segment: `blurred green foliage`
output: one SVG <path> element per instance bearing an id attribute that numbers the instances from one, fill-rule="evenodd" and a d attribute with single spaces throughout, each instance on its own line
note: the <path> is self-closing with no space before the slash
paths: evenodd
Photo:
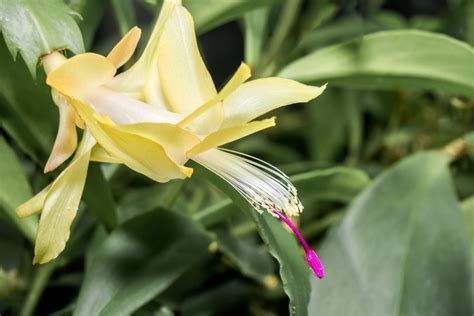
<path id="1" fill-rule="evenodd" d="M 207 171 L 194 166 L 209 182 L 198 177 L 158 185 L 120 166 L 91 164 L 84 199 L 66 251 L 56 260 L 44 266 L 31 266 L 32 250 L 37 218 L 16 219 L 13 208 L 39 190 L 54 177 L 42 173 L 57 127 L 57 114 L 44 80 L 44 73 L 35 67 L 37 60 L 48 48 L 63 49 L 75 54 L 85 49 L 104 53 L 137 22 L 147 33 L 162 1 L 49 0 L 40 6 L 36 0 L 0 0 L 0 29 L 3 35 L 0 45 L 0 315 L 288 315 L 469 315 L 473 314 L 474 188 L 473 138 L 474 114 L 474 1 L 464 0 L 432 1 L 356 0 L 183 0 L 194 17 L 203 55 L 219 86 L 223 84 L 243 59 L 252 67 L 254 77 L 283 76 L 309 83 L 329 83 L 325 93 L 310 104 L 277 110 L 278 127 L 232 144 L 232 148 L 260 157 L 284 170 L 292 179 L 306 208 L 297 223 L 315 248 L 321 248 L 321 257 L 327 268 L 327 277 L 320 281 L 311 276 L 291 235 L 276 221 L 251 210 L 241 196 Z M 15 18 L 26 11 L 31 24 L 19 26 Z M 26 32 L 16 37 L 15 28 Z"/>

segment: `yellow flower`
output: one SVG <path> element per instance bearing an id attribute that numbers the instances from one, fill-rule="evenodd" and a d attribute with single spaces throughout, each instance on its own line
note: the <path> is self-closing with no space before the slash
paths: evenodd
<path id="1" fill-rule="evenodd" d="M 43 61 L 47 75 L 47 84 L 52 87 L 55 102 L 60 109 L 60 126 L 55 144 L 44 171 L 51 171 L 73 154 L 76 144 L 75 125 L 86 130 L 73 160 L 54 182 L 16 210 L 20 216 L 26 216 L 42 210 L 35 250 L 35 262 L 43 263 L 53 259 L 62 251 L 69 236 L 70 226 L 77 210 L 84 185 L 89 160 L 124 164 L 159 183 L 192 176 L 192 169 L 184 166 L 189 159 L 196 161 L 228 182 L 259 211 L 266 209 L 273 215 L 274 208 L 295 216 L 303 210 L 293 186 L 282 172 L 269 164 L 244 154 L 217 148 L 220 146 L 275 125 L 275 118 L 253 121 L 265 113 L 285 105 L 309 101 L 322 93 L 325 88 L 305 85 L 284 78 L 266 78 L 245 82 L 250 76 L 250 68 L 243 63 L 222 90 L 218 92 L 199 52 L 191 14 L 177 1 L 165 1 L 156 25 L 141 57 L 129 70 L 116 76 L 117 69 L 127 62 L 135 50 L 141 31 L 135 27 L 114 47 L 107 57 L 91 53 L 81 54 L 68 59 L 56 52 L 45 57 Z"/>

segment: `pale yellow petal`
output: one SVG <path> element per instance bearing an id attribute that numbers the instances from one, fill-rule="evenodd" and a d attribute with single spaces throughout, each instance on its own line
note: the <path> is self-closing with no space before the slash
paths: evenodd
<path id="1" fill-rule="evenodd" d="M 198 144 L 200 140 L 197 136 L 173 124 L 161 123 L 137 123 L 139 124 L 117 126 L 118 129 L 133 134 L 146 138 L 163 146 L 168 156 L 176 163 L 182 165 L 187 161 L 186 152 Z"/>
<path id="2" fill-rule="evenodd" d="M 112 79 L 116 72 L 116 68 L 106 57 L 92 53 L 86 53 L 84 54 L 76 55 L 49 73 L 47 77 L 47 84 L 61 93 L 65 95 L 77 98 L 83 98 L 95 88 L 106 83 Z"/>
<path id="3" fill-rule="evenodd" d="M 185 117 L 179 114 L 155 107 L 153 107 L 148 104 L 135 99 L 127 95 L 117 92 L 105 87 L 96 88 L 86 99 L 82 101 L 90 105 L 103 116 L 108 116 L 117 124 L 121 125 L 145 122 L 164 123 L 170 123 L 175 124 L 181 121 Z"/>
<path id="4" fill-rule="evenodd" d="M 141 35 L 141 29 L 135 26 L 122 38 L 110 52 L 107 57 L 116 68 L 118 68 L 125 64 L 132 56 L 136 48 Z"/>
<path id="5" fill-rule="evenodd" d="M 241 63 L 241 64 L 236 72 L 229 81 L 224 87 L 218 94 L 217 96 L 200 106 L 190 114 L 177 125 L 184 127 L 191 123 L 194 125 L 192 129 L 195 130 L 204 130 L 204 128 L 198 128 L 202 125 L 214 124 L 211 122 L 205 122 L 206 117 L 199 117 L 210 109 L 229 96 L 233 92 L 251 76 L 251 70 L 245 63 Z"/>
<path id="6" fill-rule="evenodd" d="M 128 166 L 130 168 L 158 182 L 166 182 L 172 179 L 180 179 L 188 177 L 192 174 L 192 169 L 178 165 L 170 159 L 161 145 L 146 138 L 121 130 L 118 126 L 112 125 L 110 121 L 103 118 L 96 112 L 87 105 L 78 100 L 71 99 L 71 102 L 75 107 L 77 111 L 85 121 L 95 139 L 106 151 L 109 155 Z"/>
<path id="7" fill-rule="evenodd" d="M 162 88 L 160 82 L 159 73 L 156 59 L 149 65 L 144 87 L 144 101 L 149 104 L 155 107 L 162 109 L 166 109 L 170 111 L 173 110 L 169 106 L 163 93 Z"/>
<path id="8" fill-rule="evenodd" d="M 195 155 L 213 148 L 226 144 L 244 137 L 262 130 L 271 127 L 275 126 L 275 117 L 267 119 L 260 121 L 255 121 L 238 126 L 222 129 L 207 136 L 202 142 L 198 144 L 189 151 L 186 155 L 190 158 Z"/>
<path id="9" fill-rule="evenodd" d="M 104 147 L 125 164 L 132 169 L 149 177 L 153 180 L 159 182 L 166 182 L 172 179 L 180 179 L 191 176 L 192 169 L 180 166 L 169 158 L 162 146 L 146 138 L 122 131 L 114 126 L 99 123 L 102 129 L 109 139 L 104 143 L 100 143 Z M 111 151 L 109 148 L 112 143 L 113 148 Z"/>
<path id="10" fill-rule="evenodd" d="M 173 110 L 178 113 L 189 114 L 197 108 L 217 95 L 217 92 L 211 77 L 200 55 L 198 47 L 192 18 L 188 11 L 182 6 L 175 6 L 172 11 L 166 23 L 159 43 L 157 60 L 161 83 L 164 94 Z"/>
<path id="11" fill-rule="evenodd" d="M 77 212 L 84 187 L 88 168 L 91 149 L 95 142 L 88 132 L 86 132 L 79 149 L 70 165 L 60 174 L 52 184 L 44 200 L 44 203 L 39 223 L 35 246 L 35 255 L 33 263 L 46 263 L 56 258 L 63 250 L 70 235 L 70 229 Z"/>
<path id="12" fill-rule="evenodd" d="M 115 163 L 120 164 L 123 162 L 108 154 L 104 148 L 98 144 L 96 144 L 93 148 L 91 154 L 90 160 L 93 161 L 107 163 Z"/>
<path id="13" fill-rule="evenodd" d="M 176 6 L 181 4 L 181 0 L 164 0 L 160 10 L 160 13 L 154 27 L 152 32 L 143 52 L 142 56 L 140 58 L 141 62 L 143 59 L 143 64 L 149 64 L 154 56 L 158 48 L 161 37 L 166 23 L 170 15 Z"/>
<path id="14" fill-rule="evenodd" d="M 52 90 L 53 98 L 59 109 L 59 114 L 60 118 L 59 122 L 59 126 L 55 142 L 52 151 L 44 169 L 45 173 L 52 171 L 55 169 L 71 156 L 74 152 L 77 146 L 77 134 L 75 124 L 75 112 L 73 107 L 68 104 L 66 98 L 58 93 L 54 90 Z"/>
<path id="15" fill-rule="evenodd" d="M 59 52 L 58 51 L 54 51 L 42 57 L 41 60 L 46 74 L 48 74 L 55 69 L 61 65 L 65 62 L 66 62 L 67 58 Z"/>
<path id="16" fill-rule="evenodd" d="M 42 209 L 44 204 L 45 199 L 51 187 L 51 184 L 47 186 L 30 199 L 21 205 L 16 208 L 16 214 L 21 218 L 27 217 L 33 214 L 41 212 Z"/>
<path id="17" fill-rule="evenodd" d="M 272 78 L 258 79 L 244 83 L 223 102 L 224 114 L 224 121 L 221 127 L 229 127 L 239 125 L 250 121 L 268 112 L 280 107 L 296 103 L 307 102 L 319 96 L 324 90 L 325 86 L 320 87 L 305 85 L 292 80 L 274 77 Z"/>
<path id="18" fill-rule="evenodd" d="M 130 96 L 162 109 L 168 108 L 167 103 L 162 94 L 161 89 L 157 66 L 157 50 L 160 38 L 164 28 L 165 23 L 173 9 L 181 1 L 173 0 L 165 0 L 162 5 L 159 16 L 156 22 L 149 40 L 142 54 L 136 63 L 127 70 L 113 78 L 110 82 L 107 83 L 107 87 L 119 92 L 128 94 Z"/>

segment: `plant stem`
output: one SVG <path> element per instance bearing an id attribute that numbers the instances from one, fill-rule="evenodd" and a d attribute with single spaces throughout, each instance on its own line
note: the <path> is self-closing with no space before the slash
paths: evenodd
<path id="1" fill-rule="evenodd" d="M 277 23 L 275 31 L 270 41 L 266 55 L 266 57 L 263 62 L 261 66 L 261 73 L 266 73 L 266 67 L 273 66 L 273 62 L 278 53 L 282 45 L 287 37 L 297 17 L 298 12 L 301 5 L 301 0 L 287 0 L 283 6 Z"/>
<path id="2" fill-rule="evenodd" d="M 52 274 L 57 266 L 58 258 L 50 263 L 38 267 L 34 276 L 33 282 L 24 304 L 20 312 L 19 316 L 29 316 L 33 315 L 37 304 Z"/>
<path id="3" fill-rule="evenodd" d="M 136 24 L 135 20 L 133 4 L 129 1 L 117 0 L 112 0 L 111 2 L 112 6 L 119 28 L 121 35 L 123 36 Z"/>

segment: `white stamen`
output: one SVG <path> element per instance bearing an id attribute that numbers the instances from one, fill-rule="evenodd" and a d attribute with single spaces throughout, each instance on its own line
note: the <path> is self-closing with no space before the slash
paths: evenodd
<path id="1" fill-rule="evenodd" d="M 192 159 L 216 174 L 232 186 L 261 214 L 264 210 L 275 216 L 274 209 L 284 212 L 289 216 L 296 216 L 303 211 L 303 206 L 298 198 L 296 189 L 285 174 L 275 167 L 257 158 L 248 155 L 233 151 L 224 149 L 213 149 L 192 157 Z"/>

